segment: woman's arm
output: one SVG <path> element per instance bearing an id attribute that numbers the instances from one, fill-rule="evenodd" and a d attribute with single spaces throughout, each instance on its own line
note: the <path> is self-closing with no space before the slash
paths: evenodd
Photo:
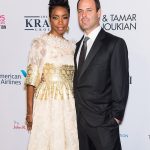
<path id="1" fill-rule="evenodd" d="M 33 108 L 33 104 L 34 90 L 34 86 L 30 85 L 27 85 L 27 110 L 26 119 L 27 125 L 27 129 L 29 132 L 32 128 L 32 124 L 33 118 L 32 120 Z"/>

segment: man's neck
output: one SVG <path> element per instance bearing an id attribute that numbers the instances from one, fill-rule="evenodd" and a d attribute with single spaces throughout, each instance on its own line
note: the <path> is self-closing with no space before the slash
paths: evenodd
<path id="1" fill-rule="evenodd" d="M 101 25 L 99 24 L 95 26 L 92 28 L 92 29 L 84 31 L 86 35 L 88 35 L 93 31 L 99 26 Z"/>

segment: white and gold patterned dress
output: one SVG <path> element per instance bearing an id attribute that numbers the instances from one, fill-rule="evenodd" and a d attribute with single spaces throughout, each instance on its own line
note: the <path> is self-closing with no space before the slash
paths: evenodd
<path id="1" fill-rule="evenodd" d="M 56 37 L 52 35 L 45 34 L 38 38 L 33 41 L 31 49 L 29 53 L 29 58 L 27 72 L 26 84 L 35 86 L 36 90 L 34 95 L 33 118 L 33 124 L 30 137 L 29 142 L 28 150 L 78 150 L 78 141 L 76 119 L 76 114 L 75 109 L 74 98 L 72 93 L 73 87 L 73 80 L 74 68 L 73 57 L 75 46 L 75 44 L 64 39 Z"/>

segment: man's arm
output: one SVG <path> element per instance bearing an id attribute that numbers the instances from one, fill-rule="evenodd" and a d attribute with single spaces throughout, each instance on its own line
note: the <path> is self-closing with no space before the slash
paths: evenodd
<path id="1" fill-rule="evenodd" d="M 111 74 L 112 92 L 112 112 L 113 116 L 117 122 L 118 123 L 120 123 L 123 118 L 127 101 L 129 88 L 129 76 L 128 59 L 128 52 L 126 44 L 124 40 L 119 38 L 116 42 L 114 46 L 113 53 L 112 51 L 111 64 Z"/>

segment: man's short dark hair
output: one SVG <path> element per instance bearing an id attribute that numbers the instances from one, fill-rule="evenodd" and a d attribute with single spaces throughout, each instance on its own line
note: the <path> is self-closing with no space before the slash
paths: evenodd
<path id="1" fill-rule="evenodd" d="M 93 0 L 95 3 L 97 12 L 101 7 L 100 2 L 99 0 L 98 0 Z M 79 5 L 80 0 L 78 0 L 77 5 L 77 9 L 78 7 L 78 3 Z"/>

